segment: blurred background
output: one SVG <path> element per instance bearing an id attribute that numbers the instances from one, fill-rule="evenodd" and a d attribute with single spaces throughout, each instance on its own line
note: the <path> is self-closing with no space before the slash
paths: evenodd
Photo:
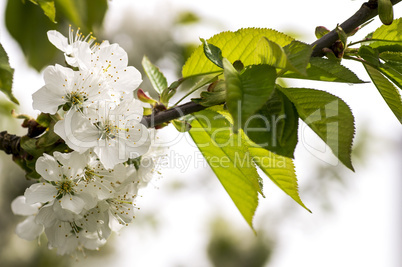
<path id="1" fill-rule="evenodd" d="M 264 179 L 265 199 L 261 198 L 254 220 L 257 236 L 252 232 L 221 185 L 207 165 L 187 134 L 178 134 L 171 125 L 159 133 L 168 149 L 160 168 L 161 175 L 155 178 L 143 192 L 137 204 L 140 208 L 133 223 L 110 238 L 107 244 L 97 252 L 87 251 L 86 255 L 78 258 L 57 256 L 55 252 L 47 250 L 46 239 L 30 242 L 18 238 L 14 233 L 15 225 L 24 218 L 12 215 L 10 204 L 15 197 L 22 194 L 31 182 L 25 179 L 24 174 L 9 156 L 0 151 L 0 265 L 5 267 L 42 266 L 146 266 L 175 267 L 184 266 L 217 267 L 308 266 L 312 267 L 359 266 L 402 266 L 402 227 L 401 175 L 402 143 L 401 126 L 372 84 L 353 85 L 286 80 L 288 85 L 326 90 L 342 98 L 351 107 L 356 119 L 356 133 L 353 156 L 355 174 L 342 166 L 328 153 L 328 149 L 305 125 L 301 124 L 295 162 L 301 198 L 313 214 L 307 212 L 287 196 L 268 179 Z M 124 0 L 100 1 L 71 1 L 79 3 L 82 13 L 81 29 L 85 35 L 90 29 L 98 39 L 119 43 L 128 53 L 131 65 L 141 70 L 141 61 L 144 54 L 165 73 L 170 83 L 180 77 L 180 68 L 193 49 L 200 44 L 199 38 L 208 38 L 222 31 L 251 27 L 275 28 L 309 44 L 315 40 L 314 32 L 315 26 L 325 26 L 331 29 L 348 18 L 359 8 L 363 1 L 339 0 L 329 6 L 318 0 L 289 1 L 211 1 L 158 0 L 136 1 Z M 62 53 L 54 50 L 46 37 L 47 30 L 56 28 L 66 36 L 70 21 L 61 13 L 56 16 L 57 24 L 52 24 L 39 8 L 27 0 L 24 5 L 20 0 L 0 0 L 0 42 L 8 53 L 11 65 L 15 70 L 13 92 L 22 105 L 15 106 L 0 94 L 0 130 L 21 135 L 26 133 L 10 115 L 11 109 L 34 116 L 38 113 L 32 109 L 31 94 L 44 85 L 41 72 L 46 64 L 63 64 Z M 353 38 L 357 41 L 382 24 L 376 19 Z M 343 61 L 365 81 L 370 80 L 360 65 Z M 153 94 L 149 81 L 145 76 L 141 88 Z M 402 8 L 398 4 L 394 9 L 395 17 L 400 17 Z"/>

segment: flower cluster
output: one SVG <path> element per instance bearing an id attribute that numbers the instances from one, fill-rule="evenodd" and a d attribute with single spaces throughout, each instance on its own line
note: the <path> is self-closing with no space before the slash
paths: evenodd
<path id="1" fill-rule="evenodd" d="M 112 231 L 118 231 L 120 225 L 127 225 L 134 217 L 136 196 L 139 188 L 146 185 L 153 173 L 153 165 L 149 150 L 151 144 L 149 131 L 141 122 L 143 111 L 142 103 L 133 98 L 133 92 L 142 81 L 140 72 L 132 66 L 128 66 L 128 58 L 126 52 L 117 44 L 107 42 L 95 43 L 93 36 L 85 37 L 78 31 L 74 34 L 70 27 L 69 39 L 56 31 L 48 31 L 48 38 L 57 48 L 64 52 L 68 67 L 57 65 L 47 67 L 44 71 L 45 85 L 33 94 L 33 107 L 41 112 L 60 115 L 64 117 L 54 125 L 54 132 L 62 138 L 72 152 L 68 153 L 55 152 L 51 155 L 45 154 L 37 159 L 35 167 L 37 172 L 41 176 L 41 180 L 27 189 L 24 195 L 15 199 L 12 204 L 12 209 L 15 214 L 29 216 L 17 226 L 16 232 L 22 239 L 33 240 L 45 232 L 50 248 L 57 248 L 58 254 L 68 254 L 80 249 L 95 249 L 104 244 Z"/>

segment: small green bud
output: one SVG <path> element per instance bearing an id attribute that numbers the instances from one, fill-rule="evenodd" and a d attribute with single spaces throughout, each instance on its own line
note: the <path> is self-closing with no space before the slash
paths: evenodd
<path id="1" fill-rule="evenodd" d="M 384 25 L 388 25 L 392 24 L 393 20 L 393 6 L 391 2 L 391 0 L 378 0 L 378 12 L 380 19 Z"/>

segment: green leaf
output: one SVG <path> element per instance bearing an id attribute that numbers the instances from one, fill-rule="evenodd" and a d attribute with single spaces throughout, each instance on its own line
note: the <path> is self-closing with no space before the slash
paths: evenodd
<path id="1" fill-rule="evenodd" d="M 369 63 L 375 66 L 380 66 L 379 53 L 376 49 L 374 49 L 369 46 L 366 46 L 364 45 L 360 47 L 358 52 L 359 56 L 365 60 Z"/>
<path id="2" fill-rule="evenodd" d="M 222 51 L 217 47 L 212 44 L 209 44 L 209 43 L 205 41 L 205 39 L 200 38 L 201 42 L 203 43 L 204 51 L 205 56 L 212 62 L 216 65 L 221 68 L 223 68 L 223 66 L 222 59 L 223 59 L 222 55 Z"/>
<path id="3" fill-rule="evenodd" d="M 204 106 L 208 107 L 218 105 L 224 103 L 226 100 L 226 88 L 225 81 L 221 80 L 218 81 L 209 86 L 208 91 L 201 92 L 200 97 L 199 99 L 192 99 L 192 101 L 196 102 Z"/>
<path id="4" fill-rule="evenodd" d="M 379 69 L 381 72 L 383 74 L 389 79 L 397 86 L 401 89 L 402 89 L 402 64 L 401 64 L 394 62 L 386 62 L 385 64 L 381 64 L 379 68 Z"/>
<path id="5" fill-rule="evenodd" d="M 177 90 L 178 87 L 182 84 L 184 80 L 183 79 L 179 79 L 181 80 L 175 81 L 168 87 L 164 90 L 162 92 L 160 96 L 160 102 L 166 106 L 168 103 L 171 97 L 172 97 L 176 94 Z"/>
<path id="6" fill-rule="evenodd" d="M 252 157 L 257 166 L 281 189 L 294 200 L 300 205 L 308 211 L 311 212 L 304 204 L 300 198 L 298 190 L 298 184 L 294 166 L 292 159 L 285 157 L 277 155 L 265 149 L 257 147 L 250 147 L 249 150 Z"/>
<path id="7" fill-rule="evenodd" d="M 188 122 L 180 120 L 173 120 L 171 121 L 174 126 L 175 127 L 177 131 L 181 132 L 185 133 L 183 132 L 187 132 L 191 129 L 191 125 Z"/>
<path id="8" fill-rule="evenodd" d="M 276 71 L 273 67 L 266 65 L 255 65 L 247 67 L 241 74 L 237 72 L 229 61 L 225 58 L 223 59 L 225 82 L 226 80 L 226 91 L 227 93 L 226 102 L 228 109 L 234 120 L 234 130 L 235 132 L 244 125 L 248 118 L 261 108 L 271 95 L 275 87 Z"/>
<path id="9" fill-rule="evenodd" d="M 296 41 L 292 41 L 290 44 L 284 47 L 284 50 L 287 56 L 289 64 L 292 67 L 287 67 L 292 70 L 292 69 L 302 74 L 303 75 L 307 75 L 306 70 L 307 67 L 313 50 L 311 46 L 302 42 Z"/>
<path id="10" fill-rule="evenodd" d="M 29 64 L 37 70 L 41 70 L 46 65 L 53 63 L 57 50 L 47 39 L 47 31 L 51 29 L 55 29 L 56 25 L 47 18 L 39 8 L 30 3 L 23 4 L 21 1 L 9 0 L 7 4 L 5 20 L 7 29 L 13 38 L 18 42 Z"/>
<path id="11" fill-rule="evenodd" d="M 84 21 L 80 13 L 80 3 L 74 0 L 56 0 L 56 3 L 58 6 L 57 10 L 61 12 L 69 21 L 77 27 L 80 27 L 87 31 L 89 29 L 85 27 Z"/>
<path id="12" fill-rule="evenodd" d="M 55 115 L 51 115 L 47 113 L 40 113 L 37 117 L 36 121 L 40 126 L 45 127 L 47 128 L 52 122 L 52 116 L 56 116 Z"/>
<path id="13" fill-rule="evenodd" d="M 294 152 L 298 139 L 297 133 L 298 127 L 298 115 L 296 109 L 283 93 L 277 90 L 275 90 L 273 94 L 260 110 L 258 110 L 245 124 L 243 131 L 254 143 L 279 155 L 291 158 L 294 158 Z"/>
<path id="14" fill-rule="evenodd" d="M 57 135 L 54 131 L 54 126 L 56 122 L 52 120 L 46 132 L 37 139 L 36 146 L 40 148 L 44 148 L 46 150 L 52 149 L 53 148 L 55 143 L 59 141 L 60 141 L 60 136 Z"/>
<path id="15" fill-rule="evenodd" d="M 395 19 L 391 25 L 383 25 L 376 29 L 373 34 L 372 37 L 374 39 L 378 39 L 386 41 L 402 41 L 402 18 L 398 18 L 400 19 Z M 374 48 L 385 45 L 389 45 L 390 43 L 389 42 L 375 41 L 370 44 L 370 46 Z"/>
<path id="16" fill-rule="evenodd" d="M 352 144 L 355 130 L 354 125 L 354 117 L 349 107 L 344 101 L 337 97 L 326 92 L 312 89 L 298 88 L 279 88 L 294 104 L 301 119 L 328 145 L 336 157 L 347 167 L 352 170 L 351 155 Z"/>
<path id="17" fill-rule="evenodd" d="M 86 27 L 88 28 L 88 31 L 95 31 L 102 27 L 104 19 L 108 9 L 108 0 L 88 0 L 84 1 L 78 0 L 74 0 L 79 2 L 83 2 L 84 7 L 81 7 L 81 9 L 86 12 L 81 12 L 81 16 L 82 16 L 86 23 Z"/>
<path id="18" fill-rule="evenodd" d="M 142 61 L 142 65 L 147 75 L 150 80 L 153 87 L 158 93 L 158 94 L 162 94 L 163 90 L 165 90 L 168 86 L 167 80 L 166 79 L 162 72 L 160 72 L 159 68 L 152 64 L 149 59 L 145 56 L 144 56 Z"/>
<path id="19" fill-rule="evenodd" d="M 107 0 L 88 0 L 84 1 L 80 0 L 55 0 L 57 10 L 62 16 L 68 20 L 74 25 L 81 28 L 83 32 L 87 32 L 92 31 L 96 28 L 101 26 L 106 12 L 108 7 Z"/>
<path id="20" fill-rule="evenodd" d="M 312 57 L 307 67 L 307 76 L 301 75 L 297 73 L 290 71 L 286 72 L 282 77 L 287 78 L 293 78 L 313 80 L 334 82 L 347 83 L 365 83 L 357 77 L 354 73 L 347 68 L 341 65 L 337 62 L 333 60 L 324 59 L 322 58 Z"/>
<path id="21" fill-rule="evenodd" d="M 262 37 L 258 43 L 254 54 L 255 58 L 255 62 L 257 62 L 263 64 L 267 64 L 274 67 L 284 69 L 286 69 L 289 65 L 286 54 L 282 47 L 274 42 L 271 41 L 265 37 Z"/>
<path id="22" fill-rule="evenodd" d="M 29 0 L 33 3 L 39 5 L 44 12 L 45 15 L 54 23 L 56 23 L 55 19 L 56 13 L 55 7 L 54 0 Z"/>
<path id="23" fill-rule="evenodd" d="M 402 101 L 401 96 L 397 88 L 387 79 L 382 75 L 380 71 L 364 63 L 364 66 L 374 84 L 377 88 L 380 93 L 389 107 L 398 119 L 401 124 L 402 122 Z"/>
<path id="24" fill-rule="evenodd" d="M 220 48 L 222 52 L 222 56 L 226 58 L 231 62 L 234 62 L 239 59 L 245 66 L 257 64 L 261 63 L 255 55 L 258 42 L 264 37 L 277 44 L 283 47 L 291 43 L 294 39 L 282 33 L 269 29 L 246 28 L 248 29 L 241 29 L 235 32 L 223 32 L 218 34 L 207 40 L 208 43 Z M 221 70 L 220 68 L 210 61 L 205 55 L 203 50 L 203 46 L 199 46 L 189 58 L 183 67 L 182 73 L 183 77 L 191 76 L 196 74 L 212 72 Z"/>
<path id="25" fill-rule="evenodd" d="M 389 51 L 394 52 L 400 52 L 402 48 L 402 18 L 398 18 L 400 19 L 395 19 L 391 25 L 383 25 L 375 30 L 372 35 L 372 39 L 381 40 L 379 41 L 374 41 L 369 45 L 373 48 L 377 48 L 379 52 Z"/>
<path id="26" fill-rule="evenodd" d="M 16 104 L 19 104 L 18 100 L 13 96 L 12 92 L 12 88 L 14 69 L 10 67 L 9 62 L 8 56 L 2 45 L 0 43 L 0 91 L 7 95 L 7 96 L 10 100 Z"/>
<path id="27" fill-rule="evenodd" d="M 380 65 L 378 69 L 384 75 L 389 79 L 397 86 L 401 89 L 402 89 L 402 52 L 383 52 L 378 56 L 386 63 Z"/>
<path id="28" fill-rule="evenodd" d="M 254 55 L 256 64 L 267 64 L 277 68 L 287 69 L 306 75 L 306 68 L 309 62 L 310 57 L 312 52 L 312 47 L 304 43 L 297 41 L 293 41 L 289 44 L 282 48 L 281 46 L 275 43 L 264 37 L 258 42 Z"/>
<path id="29" fill-rule="evenodd" d="M 43 154 L 44 150 L 43 147 L 41 150 L 37 145 L 37 139 L 28 137 L 29 136 L 23 136 L 21 139 L 20 144 L 22 149 L 35 158 L 37 158 L 41 156 Z"/>
<path id="30" fill-rule="evenodd" d="M 321 26 L 317 26 L 315 30 L 315 35 L 317 39 L 323 38 L 322 37 L 330 32 L 331 31 L 326 28 L 327 27 Z"/>
<path id="31" fill-rule="evenodd" d="M 235 204 L 238 209 L 249 225 L 252 227 L 252 220 L 258 204 L 258 192 L 261 192 L 259 181 L 260 178 L 257 172 L 254 164 L 248 152 L 245 140 L 239 135 L 232 133 L 230 123 L 223 115 L 211 110 L 206 110 L 196 113 L 195 118 L 191 124 L 192 128 L 189 132 L 192 138 L 198 147 L 211 168 L 214 172 Z"/>
<path id="32" fill-rule="evenodd" d="M 383 52 L 379 55 L 382 60 L 389 62 L 395 62 L 401 64 L 402 64 L 402 52 Z"/>

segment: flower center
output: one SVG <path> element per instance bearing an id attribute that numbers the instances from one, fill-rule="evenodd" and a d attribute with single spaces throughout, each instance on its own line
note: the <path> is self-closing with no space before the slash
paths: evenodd
<path id="1" fill-rule="evenodd" d="M 67 194 L 74 194 L 74 189 L 73 191 L 74 185 L 73 181 L 68 179 L 64 179 L 58 184 L 56 188 L 58 189 L 58 195 L 63 196 Z"/>
<path id="2" fill-rule="evenodd" d="M 76 91 L 66 95 L 67 99 L 71 106 L 76 106 L 81 107 L 82 105 L 88 98 L 81 93 Z"/>
<path id="3" fill-rule="evenodd" d="M 100 131 L 100 135 L 99 139 L 112 139 L 116 138 L 116 137 L 118 133 L 118 128 L 113 125 L 112 125 L 108 122 L 107 122 L 103 125 L 98 125 L 98 127 Z"/>
<path id="4" fill-rule="evenodd" d="M 95 171 L 95 169 L 89 166 L 87 166 L 86 168 L 85 166 L 85 171 L 84 180 L 87 182 L 92 181 L 96 178 L 101 178 L 101 180 L 104 176 L 97 174 L 99 173 Z"/>

